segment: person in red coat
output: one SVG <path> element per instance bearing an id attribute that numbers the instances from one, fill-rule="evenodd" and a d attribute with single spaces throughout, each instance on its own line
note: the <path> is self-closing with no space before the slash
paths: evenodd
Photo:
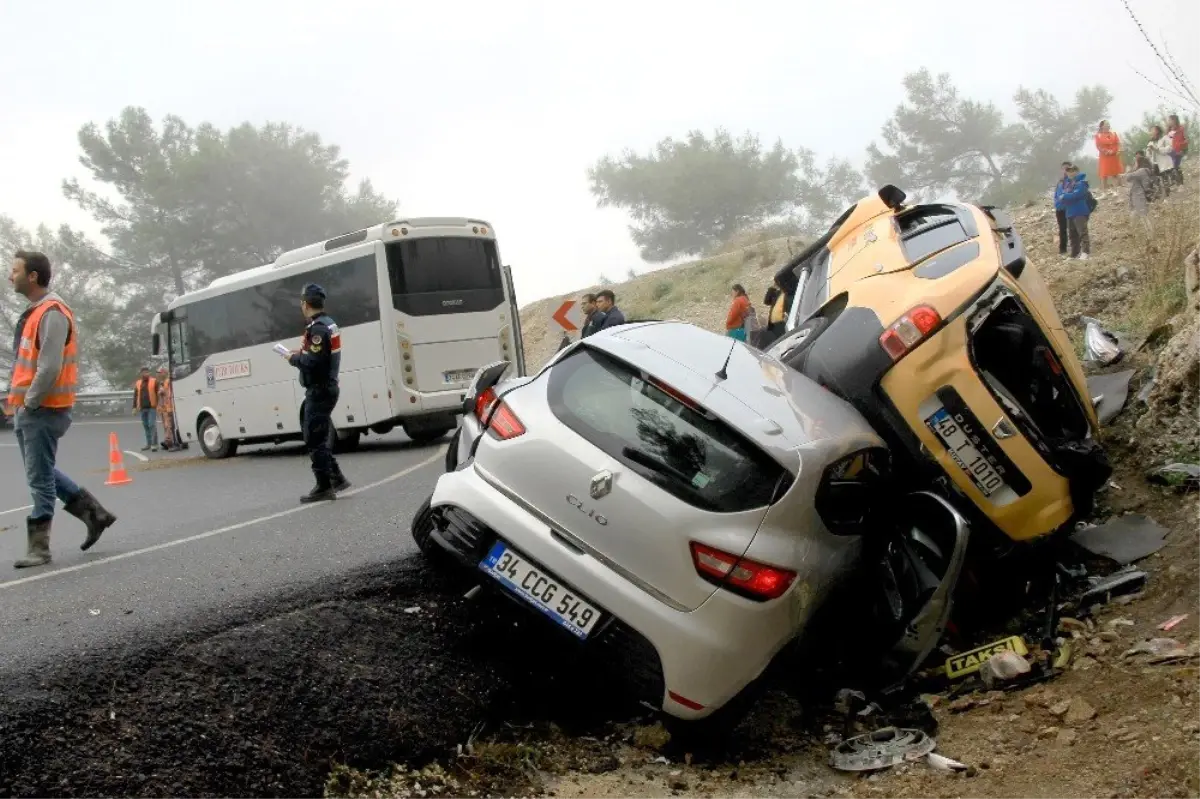
<path id="1" fill-rule="evenodd" d="M 1110 177 L 1118 182 L 1124 170 L 1120 154 L 1120 137 L 1111 130 L 1109 122 L 1105 120 L 1100 123 L 1098 132 L 1095 136 L 1095 145 L 1098 151 L 1099 161 L 1098 173 L 1100 178 L 1102 190 L 1107 190 Z"/>

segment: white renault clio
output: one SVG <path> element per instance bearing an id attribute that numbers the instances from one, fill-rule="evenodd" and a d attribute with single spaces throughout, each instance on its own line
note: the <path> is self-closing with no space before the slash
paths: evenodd
<path id="1" fill-rule="evenodd" d="M 680 719 L 708 718 L 754 682 L 782 649 L 802 635 L 806 623 L 836 583 L 858 564 L 872 537 L 899 543 L 877 548 L 908 603 L 887 646 L 909 674 L 937 643 L 968 535 L 962 519 L 932 494 L 888 499 L 887 452 L 881 439 L 852 407 L 789 367 L 742 343 L 681 322 L 627 324 L 574 343 L 535 375 L 498 382 L 507 362 L 480 369 L 466 399 L 464 418 L 432 496 L 413 520 L 413 536 L 422 551 L 440 561 L 446 552 L 481 575 L 480 579 L 545 617 L 582 645 L 617 661 L 642 687 L 646 701 Z M 888 532 L 868 530 L 886 516 Z"/>

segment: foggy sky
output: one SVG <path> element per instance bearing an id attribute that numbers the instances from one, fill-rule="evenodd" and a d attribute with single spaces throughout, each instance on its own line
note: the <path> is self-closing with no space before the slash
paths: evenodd
<path id="1" fill-rule="evenodd" d="M 224 128 L 244 122 L 287 121 L 318 132 L 349 158 L 353 179 L 370 176 L 377 190 L 399 200 L 403 215 L 471 215 L 494 223 L 504 261 L 513 265 L 520 303 L 589 285 L 602 272 L 615 279 L 645 268 L 629 238 L 621 211 L 595 209 L 585 171 L 599 156 L 631 147 L 644 152 L 662 137 L 721 126 L 775 140 L 862 163 L 864 149 L 902 98 L 901 75 L 921 67 L 950 73 L 964 96 L 995 101 L 1008 112 L 1017 86 L 1048 89 L 1066 104 L 1081 84 L 1103 83 L 1115 96 L 1109 118 L 1120 133 L 1159 103 L 1158 93 L 1134 73 L 1133 66 L 1160 80 L 1158 67 L 1119 0 L 762 3 L 622 1 L 599 4 L 514 2 L 268 2 L 211 0 L 198 5 L 126 0 L 108 3 L 0 0 L 0 210 L 27 227 L 68 222 L 98 233 L 86 216 L 61 196 L 60 182 L 68 176 L 87 177 L 78 160 L 77 129 L 91 120 L 102 125 L 127 105 L 143 105 L 156 121 L 173 112 L 194 126 L 205 120 Z M 1200 82 L 1200 4 L 1192 0 L 1130 0 L 1152 37 L 1163 36 L 1192 79 Z"/>

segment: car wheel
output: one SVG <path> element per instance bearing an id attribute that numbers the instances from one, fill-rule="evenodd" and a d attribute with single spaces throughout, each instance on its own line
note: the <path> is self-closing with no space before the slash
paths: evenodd
<path id="1" fill-rule="evenodd" d="M 434 528 L 434 519 L 431 507 L 432 494 L 421 505 L 413 516 L 411 527 L 411 532 L 413 539 L 423 556 L 431 563 L 439 567 L 449 567 L 453 565 L 453 561 L 449 553 L 431 539 Z"/>
<path id="2" fill-rule="evenodd" d="M 236 453 L 237 441 L 231 441 L 223 437 L 219 426 L 213 417 L 206 414 L 200 421 L 199 430 L 199 441 L 201 449 L 208 458 L 215 459 L 222 459 L 230 457 Z"/>
<path id="3" fill-rule="evenodd" d="M 807 356 L 813 345 L 830 323 L 826 317 L 815 317 L 808 320 L 783 337 L 772 346 L 770 351 L 776 358 L 794 369 L 802 372 Z"/>

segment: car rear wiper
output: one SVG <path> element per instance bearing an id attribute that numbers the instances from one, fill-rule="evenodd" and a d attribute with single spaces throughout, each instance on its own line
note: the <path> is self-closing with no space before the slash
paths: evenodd
<path id="1" fill-rule="evenodd" d="M 686 474 L 657 457 L 647 452 L 627 445 L 622 450 L 622 454 L 629 459 L 658 473 L 672 478 L 689 487 L 693 487 L 692 480 Z"/>

